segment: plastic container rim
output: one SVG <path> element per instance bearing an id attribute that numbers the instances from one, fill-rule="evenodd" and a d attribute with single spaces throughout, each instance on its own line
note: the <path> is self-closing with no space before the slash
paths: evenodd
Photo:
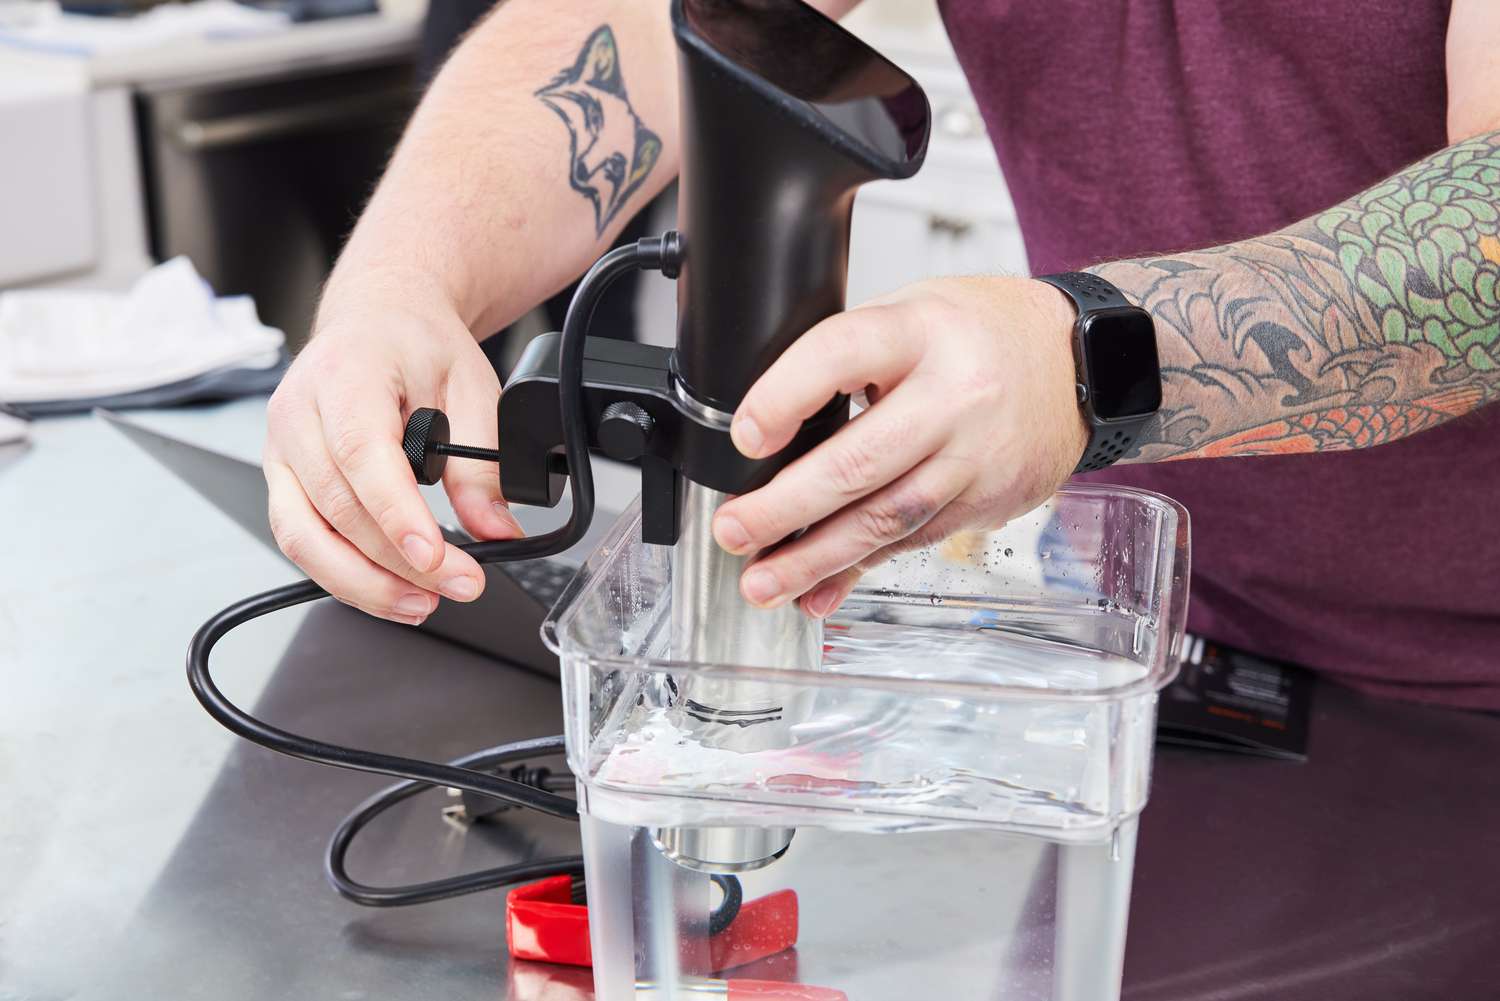
<path id="1" fill-rule="evenodd" d="M 1114 702 L 1161 690 L 1175 678 L 1180 666 L 1181 629 L 1175 630 L 1170 643 L 1160 644 L 1144 675 L 1121 685 L 1102 688 L 1042 688 L 971 681 L 916 678 L 730 664 L 714 664 L 635 655 L 605 654 L 576 650 L 565 653 L 560 635 L 577 612 L 577 598 L 601 576 L 596 563 L 604 553 L 607 560 L 620 545 L 645 545 L 634 540 L 639 531 L 640 514 L 638 497 L 589 555 L 549 612 L 540 629 L 543 644 L 565 661 L 590 667 L 649 674 L 666 670 L 676 673 L 731 674 L 738 678 L 782 684 L 842 685 L 902 692 L 920 685 L 924 694 L 973 698 L 978 692 L 997 700 Z M 1135 497 L 1160 511 L 1162 530 L 1174 534 L 1171 551 L 1180 555 L 1178 560 L 1158 560 L 1155 588 L 1160 595 L 1158 626 L 1175 621 L 1185 624 L 1190 574 L 1188 542 L 1189 516 L 1183 505 L 1163 495 L 1133 487 L 1067 483 L 1053 496 Z M 950 607 L 987 607 L 984 595 L 945 598 Z M 893 592 L 887 589 L 857 587 L 852 597 L 863 595 L 889 601 Z"/>

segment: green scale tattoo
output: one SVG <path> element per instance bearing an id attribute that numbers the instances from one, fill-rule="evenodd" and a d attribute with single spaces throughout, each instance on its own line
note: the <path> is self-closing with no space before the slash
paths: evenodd
<path id="1" fill-rule="evenodd" d="M 1276 234 L 1206 251 L 1110 264 L 1095 269 L 1142 303 L 1156 317 L 1167 390 L 1163 411 L 1133 456 L 1141 460 L 1338 450 L 1381 444 L 1471 412 L 1500 395 L 1500 135 L 1499 131 L 1445 149 L 1350 200 Z"/>

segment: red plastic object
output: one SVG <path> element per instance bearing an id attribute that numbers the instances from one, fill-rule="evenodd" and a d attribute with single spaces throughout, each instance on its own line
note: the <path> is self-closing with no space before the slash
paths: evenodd
<path id="1" fill-rule="evenodd" d="M 587 910 L 585 906 L 571 903 L 572 876 L 560 875 L 518 887 L 511 891 L 507 899 L 506 936 L 510 954 L 514 958 L 588 967 L 592 966 Z"/>
<path id="2" fill-rule="evenodd" d="M 798 899 L 794 890 L 782 890 L 744 903 L 735 919 L 725 931 L 709 939 L 709 950 L 713 973 L 733 969 L 779 953 L 796 945 L 799 930 Z"/>
<path id="3" fill-rule="evenodd" d="M 572 878 L 563 874 L 512 889 L 507 900 L 506 933 L 508 947 L 512 958 L 577 966 L 592 966 L 587 907 L 571 903 Z M 784 890 L 744 903 L 729 928 L 709 940 L 709 957 L 714 972 L 732 969 L 779 953 L 796 945 L 798 933 L 798 901 L 795 891 Z M 809 1001 L 823 1001 L 822 997 L 809 997 Z"/>

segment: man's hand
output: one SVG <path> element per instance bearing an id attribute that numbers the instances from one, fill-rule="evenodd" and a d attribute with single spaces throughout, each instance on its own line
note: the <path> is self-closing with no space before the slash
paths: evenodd
<path id="1" fill-rule="evenodd" d="M 498 377 L 442 292 L 410 273 L 367 274 L 323 304 L 317 334 L 297 359 L 270 402 L 268 435 L 263 461 L 270 492 L 270 521 L 281 550 L 335 597 L 372 614 L 407 624 L 419 623 L 436 608 L 439 594 L 462 602 L 476 598 L 484 586 L 484 573 L 473 559 L 443 540 L 400 447 L 405 417 L 418 406 L 441 407 L 450 418 L 455 439 L 495 448 Z M 455 462 L 448 465 L 442 481 L 463 526 L 478 539 L 511 538 L 522 533 L 502 501 L 496 468 L 486 463 Z"/>
<path id="2" fill-rule="evenodd" d="M 806 613 L 826 617 L 846 598 L 863 570 L 900 551 L 928 545 L 959 530 L 994 528 L 1042 503 L 1071 473 L 1088 442 L 1077 404 L 1071 346 L 1073 310 L 1057 290 L 1033 280 L 985 277 L 931 280 L 827 320 L 803 336 L 752 388 L 736 413 L 731 433 L 739 450 L 752 459 L 771 455 L 789 443 L 799 425 L 839 393 L 865 393 L 871 405 L 831 439 L 784 470 L 767 486 L 724 504 L 714 519 L 715 538 L 730 553 L 747 553 L 771 546 L 805 528 L 806 533 L 753 562 L 741 579 L 742 594 L 754 604 L 770 608 L 800 597 Z"/>

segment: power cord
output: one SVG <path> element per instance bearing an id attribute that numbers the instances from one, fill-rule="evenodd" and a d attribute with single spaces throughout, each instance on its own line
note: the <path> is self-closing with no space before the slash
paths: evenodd
<path id="1" fill-rule="evenodd" d="M 410 886 L 381 888 L 357 883 L 346 872 L 345 857 L 356 833 L 387 808 L 424 790 L 443 785 L 567 819 L 577 820 L 576 801 L 528 783 L 484 770 L 507 762 L 559 753 L 563 745 L 562 736 L 520 742 L 486 750 L 444 764 L 341 746 L 291 733 L 256 718 L 230 701 L 212 680 L 208 659 L 217 642 L 232 630 L 261 616 L 327 596 L 327 591 L 308 579 L 243 599 L 214 615 L 194 635 L 187 654 L 187 676 L 194 695 L 215 720 L 237 735 L 280 753 L 331 766 L 392 776 L 406 780 L 366 800 L 340 824 L 329 844 L 326 860 L 327 876 L 337 891 L 354 902 L 371 906 L 395 906 L 428 902 L 502 886 L 545 875 L 582 873 L 582 859 L 577 856 L 531 861 Z M 481 564 L 536 559 L 561 553 L 582 540 L 593 517 L 595 500 L 582 389 L 585 337 L 599 300 L 612 281 L 634 270 L 661 270 L 674 277 L 684 255 L 678 234 L 670 233 L 609 251 L 583 277 L 567 314 L 561 338 L 558 388 L 572 508 L 568 521 L 558 529 L 535 537 L 471 543 L 461 548 Z M 725 910 L 732 897 L 727 884 L 720 882 L 726 899 L 714 916 Z M 738 910 L 739 886 L 734 880 L 734 912 Z"/>
<path id="2" fill-rule="evenodd" d="M 582 856 L 569 856 L 527 861 L 407 886 L 378 887 L 356 881 L 347 873 L 347 854 L 357 834 L 377 817 L 399 803 L 433 787 L 429 782 L 407 781 L 388 787 L 368 798 L 338 824 L 325 852 L 325 874 L 336 891 L 346 899 L 367 907 L 390 907 L 422 904 L 498 888 L 533 879 L 559 875 L 573 875 L 571 902 L 581 905 L 588 903 Z M 511 743 L 471 754 L 448 763 L 455 768 L 487 769 L 562 752 L 563 738 L 555 736 Z M 743 901 L 743 888 L 734 875 L 714 874 L 710 877 L 723 894 L 719 905 L 710 913 L 708 930 L 710 937 L 727 930 L 739 914 Z M 564 779 L 545 768 L 521 769 L 510 772 L 527 774 L 532 786 Z"/>
<path id="3" fill-rule="evenodd" d="M 407 886 L 379 887 L 358 882 L 349 875 L 345 858 L 357 834 L 384 811 L 434 786 L 430 782 L 408 780 L 391 786 L 369 797 L 340 822 L 330 839 L 325 854 L 325 874 L 336 891 L 351 902 L 370 907 L 393 907 L 428 903 L 553 875 L 583 875 L 583 857 L 569 856 L 528 861 Z M 476 752 L 448 763 L 448 768 L 483 769 L 561 752 L 564 738 L 556 736 L 517 742 Z"/>

